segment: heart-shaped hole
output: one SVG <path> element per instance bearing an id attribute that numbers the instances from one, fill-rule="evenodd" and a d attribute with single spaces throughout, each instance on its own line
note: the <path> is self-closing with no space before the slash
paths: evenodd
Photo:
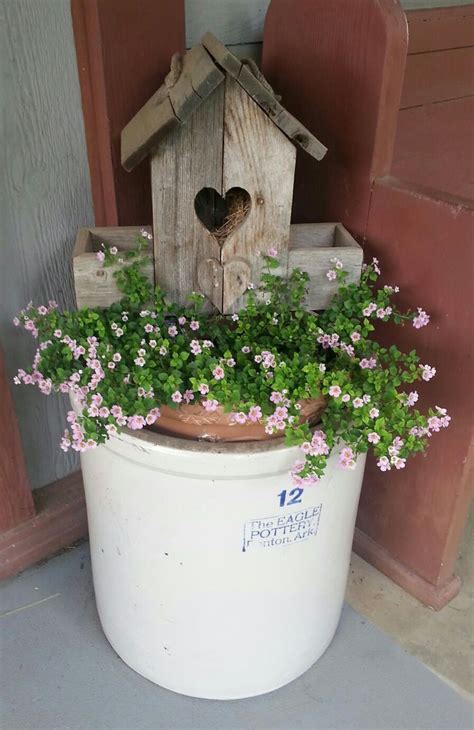
<path id="1" fill-rule="evenodd" d="M 228 190 L 224 199 L 214 188 L 203 188 L 196 195 L 194 205 L 196 214 L 203 226 L 207 229 L 221 246 L 225 240 L 237 227 L 241 225 L 248 215 L 251 207 L 251 199 L 249 194 L 244 188 L 234 187 Z"/>

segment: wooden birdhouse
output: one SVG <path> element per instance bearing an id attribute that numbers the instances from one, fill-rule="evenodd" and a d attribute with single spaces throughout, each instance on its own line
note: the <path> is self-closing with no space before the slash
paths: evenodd
<path id="1" fill-rule="evenodd" d="M 151 160 L 153 219 L 156 271 L 156 280 L 174 301 L 183 303 L 191 290 L 201 290 L 222 313 L 232 311 L 249 284 L 259 278 L 261 262 L 260 252 L 274 246 L 281 261 L 287 263 L 296 152 L 295 144 L 319 160 L 325 155 L 326 148 L 282 107 L 273 91 L 254 64 L 240 61 L 209 32 L 197 46 L 188 51 L 183 58 L 175 57 L 165 83 L 134 117 L 122 132 L 122 165 L 130 171 L 148 154 Z"/>
<path id="2" fill-rule="evenodd" d="M 325 275 L 335 255 L 343 261 L 350 282 L 359 279 L 363 251 L 340 223 L 290 224 L 297 146 L 320 161 L 327 149 L 282 106 L 277 96 L 253 62 L 239 60 L 211 34 L 207 33 L 199 44 L 182 56 L 174 55 L 166 81 L 125 127 L 122 133 L 122 165 L 130 171 L 148 155 L 151 164 L 154 248 L 146 274 L 164 290 L 171 301 L 184 305 L 190 292 L 199 290 L 223 313 L 235 312 L 243 305 L 242 296 L 250 283 L 258 282 L 262 265 L 261 253 L 273 247 L 278 253 L 282 274 L 298 266 L 310 274 L 309 294 L 306 303 L 309 309 L 324 309 L 337 291 L 337 282 L 329 281 Z M 74 271 L 78 306 L 106 306 L 121 297 L 110 269 L 102 269 L 94 254 L 101 242 L 114 241 L 119 250 L 133 247 L 138 228 L 82 229 L 77 238 L 74 256 Z"/>

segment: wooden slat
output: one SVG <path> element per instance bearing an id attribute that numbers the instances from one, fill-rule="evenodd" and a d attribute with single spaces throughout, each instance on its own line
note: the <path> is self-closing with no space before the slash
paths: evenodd
<path id="1" fill-rule="evenodd" d="M 120 160 L 120 133 L 124 126 L 159 87 L 169 69 L 170 58 L 176 52 L 183 52 L 185 45 L 184 20 L 184 0 L 140 0 L 138 13 L 136 5 L 128 0 L 73 0 L 71 4 L 84 118 L 96 222 L 101 225 L 125 225 L 151 221 L 150 183 L 148 165 L 143 165 L 129 174 L 122 168 Z"/>
<path id="2" fill-rule="evenodd" d="M 28 519 L 34 515 L 34 508 L 31 490 L 28 480 L 15 412 L 5 369 L 3 355 L 0 349 L 0 531 L 7 530 Z"/>
<path id="3" fill-rule="evenodd" d="M 465 97 L 474 94 L 474 46 L 472 47 L 416 54 L 408 56 L 402 97 L 400 107 L 401 109 Z"/>
<path id="4" fill-rule="evenodd" d="M 276 248 L 282 261 L 286 261 L 287 257 L 296 149 L 269 118 L 252 100 L 233 77 L 227 76 L 225 91 L 224 130 L 223 185 L 224 191 L 237 186 L 247 191 L 251 199 L 251 207 L 249 215 L 239 227 L 229 235 L 222 246 L 221 262 L 225 265 L 236 257 L 243 258 L 250 264 L 252 281 L 258 281 L 260 275 L 262 258 L 258 253 L 266 250 L 272 246 Z M 244 276 L 241 283 L 235 280 L 233 287 L 225 283 L 226 300 L 223 304 L 223 312 L 236 311 L 242 302 L 236 297 L 245 291 Z"/>
<path id="5" fill-rule="evenodd" d="M 119 300 L 124 296 L 118 288 L 113 273 L 120 268 L 117 264 L 104 268 L 102 263 L 98 262 L 95 253 L 85 253 L 73 259 L 74 275 L 77 307 L 106 307 Z M 154 283 L 154 276 L 153 255 L 149 254 L 149 262 L 141 270 L 150 282 Z"/>
<path id="6" fill-rule="evenodd" d="M 333 3 L 326 0 L 298 0 L 297 11 L 291 12 L 288 0 L 271 0 L 265 24 L 262 69 L 266 78 L 282 97 L 285 107 L 329 148 L 328 154 L 318 165 L 309 156 L 299 155 L 296 170 L 293 221 L 298 222 L 321 220 L 340 220 L 361 239 L 365 235 L 372 184 L 376 177 L 389 171 L 400 102 L 407 42 L 406 19 L 400 5 L 392 0 L 339 0 Z"/>
<path id="7" fill-rule="evenodd" d="M 212 34 L 208 32 L 203 37 L 201 42 L 216 61 L 220 65 L 232 76 L 271 119 L 276 126 L 296 145 L 300 147 L 317 160 L 322 160 L 328 149 L 307 129 L 282 106 L 269 88 L 257 78 L 247 66 L 243 64 Z"/>
<path id="8" fill-rule="evenodd" d="M 329 306 L 338 289 L 338 281 L 329 281 L 326 275 L 327 271 L 335 266 L 330 261 L 335 257 L 339 258 L 348 274 L 346 281 L 350 283 L 357 282 L 360 277 L 363 254 L 362 249 L 344 228 L 341 224 L 330 223 L 326 224 L 292 224 L 290 231 L 290 241 L 288 269 L 299 268 L 310 274 L 309 291 L 306 301 L 306 307 L 311 310 L 323 310 Z"/>
<path id="9" fill-rule="evenodd" d="M 420 331 L 410 327 L 385 329 L 386 342 L 395 342 L 404 352 L 416 348 L 423 362 L 436 367 L 436 377 L 428 384 L 421 383 L 418 388 L 421 410 L 435 404 L 447 408 L 452 420 L 449 428 L 434 436 L 426 458 L 418 456 L 410 460 L 405 470 L 382 474 L 372 459 L 368 459 L 358 518 L 358 527 L 390 555 L 420 577 L 436 586 L 442 586 L 452 578 L 458 546 L 472 495 L 474 458 L 473 433 L 474 389 L 465 385 L 474 381 L 473 309 L 468 304 L 472 294 L 472 236 L 474 221 L 474 205 L 446 195 L 435 196 L 431 191 L 389 178 L 376 182 L 369 221 L 367 248 L 369 254 L 380 257 L 387 282 L 401 286 L 400 303 L 402 308 L 422 305 L 431 315 L 430 325 Z"/>
<path id="10" fill-rule="evenodd" d="M 196 195 L 205 187 L 211 187 L 222 195 L 223 119 L 224 85 L 220 85 L 196 111 L 188 122 L 175 130 L 163 140 L 151 160 L 155 265 L 155 280 L 167 293 L 172 301 L 184 304 L 190 292 L 198 289 L 197 274 L 198 261 L 208 258 L 221 258 L 218 244 L 196 216 L 194 207 Z"/>
<path id="11" fill-rule="evenodd" d="M 0 580 L 10 577 L 58 551 L 87 536 L 87 516 L 81 471 L 77 471 L 49 485 L 35 490 L 34 495 L 37 514 L 15 528 L 0 534 Z"/>
<path id="12" fill-rule="evenodd" d="M 474 45 L 474 5 L 460 6 L 428 9 L 411 11 L 407 12 L 407 18 L 409 30 L 409 54 L 465 47 Z"/>

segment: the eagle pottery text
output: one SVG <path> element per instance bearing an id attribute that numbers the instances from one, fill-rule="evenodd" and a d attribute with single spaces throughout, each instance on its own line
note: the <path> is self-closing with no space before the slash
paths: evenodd
<path id="1" fill-rule="evenodd" d="M 289 514 L 266 517 L 250 520 L 244 524 L 243 553 L 252 548 L 268 548 L 300 542 L 316 535 L 318 529 L 322 504 L 312 507 L 298 510 Z"/>

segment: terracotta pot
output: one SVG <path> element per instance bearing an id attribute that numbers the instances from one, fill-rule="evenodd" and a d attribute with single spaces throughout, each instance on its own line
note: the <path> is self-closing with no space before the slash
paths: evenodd
<path id="1" fill-rule="evenodd" d="M 179 406 L 175 409 L 165 406 L 160 407 L 161 417 L 150 429 L 159 433 L 188 439 L 210 441 L 221 441 L 226 442 L 237 441 L 241 442 L 267 440 L 278 438 L 282 436 L 282 432 L 277 432 L 271 435 L 266 434 L 263 422 L 255 423 L 248 421 L 244 424 L 240 424 L 234 421 L 232 412 L 225 413 L 223 408 L 219 407 L 213 412 L 208 412 L 199 404 Z M 301 407 L 300 416 L 301 422 L 306 421 L 313 425 L 319 421 L 326 404 L 324 396 L 314 399 L 308 399 L 300 402 Z"/>

